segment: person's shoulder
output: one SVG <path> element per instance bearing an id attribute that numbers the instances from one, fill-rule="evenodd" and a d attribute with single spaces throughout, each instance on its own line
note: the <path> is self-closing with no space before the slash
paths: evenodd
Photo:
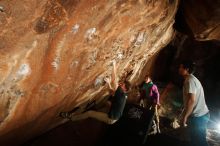
<path id="1" fill-rule="evenodd" d="M 192 74 L 190 74 L 190 75 L 186 81 L 186 84 L 188 84 L 196 86 L 200 84 L 201 84 L 198 78 L 196 77 Z"/>
<path id="2" fill-rule="evenodd" d="M 153 84 L 152 87 L 152 89 L 157 89 L 158 88 L 156 84 Z"/>
<path id="3" fill-rule="evenodd" d="M 186 78 L 186 82 L 189 82 L 195 80 L 195 76 L 192 74 L 188 75 L 188 77 Z"/>
<path id="4" fill-rule="evenodd" d="M 115 95 L 119 95 L 124 94 L 124 92 L 120 86 L 116 89 L 115 94 Z"/>
<path id="5" fill-rule="evenodd" d="M 115 91 L 115 93 L 120 92 L 121 92 L 121 87 L 119 85 Z"/>
<path id="6" fill-rule="evenodd" d="M 157 87 L 157 86 L 153 81 L 152 83 L 152 87 Z"/>
<path id="7" fill-rule="evenodd" d="M 199 82 L 198 78 L 192 74 L 191 73 L 188 80 L 191 82 Z"/>

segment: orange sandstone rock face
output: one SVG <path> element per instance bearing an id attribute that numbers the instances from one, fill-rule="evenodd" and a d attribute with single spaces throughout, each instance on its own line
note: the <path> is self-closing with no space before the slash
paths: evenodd
<path id="1" fill-rule="evenodd" d="M 133 83 L 137 81 L 150 58 L 171 40 L 174 33 L 172 28 L 176 11 L 177 10 L 178 0 L 152 0 L 148 1 L 140 0 L 61 0 L 27 0 L 23 1 L 11 0 L 12 1 L 2 0 L 0 3 L 1 8 L 0 15 L 0 124 L 0 143 L 9 144 L 14 143 L 18 144 L 56 126 L 63 122 L 58 116 L 59 111 L 67 111 L 77 106 L 83 105 L 92 99 L 101 100 L 103 96 L 107 94 L 107 87 L 103 80 L 104 77 L 111 74 L 112 67 L 111 63 L 114 59 L 117 63 L 118 78 L 128 78 Z"/>

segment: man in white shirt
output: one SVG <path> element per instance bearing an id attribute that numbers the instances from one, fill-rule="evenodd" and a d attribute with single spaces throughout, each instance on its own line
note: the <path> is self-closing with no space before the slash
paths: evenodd
<path id="1" fill-rule="evenodd" d="M 206 139 L 206 132 L 207 124 L 209 120 L 210 117 L 208 108 L 205 101 L 204 93 L 203 88 L 200 82 L 192 73 L 194 72 L 195 64 L 191 61 L 184 61 L 180 64 L 179 69 L 179 73 L 184 79 L 183 92 L 184 110 L 182 119 L 182 123 L 185 127 L 186 126 L 188 125 L 189 131 L 190 129 L 191 144 L 194 146 L 208 146 Z"/>

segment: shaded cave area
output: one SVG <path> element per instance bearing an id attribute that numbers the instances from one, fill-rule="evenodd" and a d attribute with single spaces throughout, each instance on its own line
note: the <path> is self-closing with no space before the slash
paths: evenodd
<path id="1" fill-rule="evenodd" d="M 220 89 L 219 86 L 220 77 L 219 76 L 220 71 L 218 69 L 220 66 L 220 62 L 219 57 L 220 53 L 219 49 L 220 45 L 218 41 L 208 41 L 202 42 L 196 41 L 191 38 L 186 38 L 183 44 L 175 46 L 176 40 L 159 52 L 157 58 L 154 63 L 154 67 L 152 72 L 154 80 L 164 82 L 171 82 L 177 86 L 181 87 L 182 83 L 181 79 L 178 74 L 178 66 L 180 61 L 189 59 L 194 61 L 196 65 L 196 70 L 194 74 L 201 81 L 204 88 L 205 88 L 205 92 L 207 99 L 208 104 L 212 107 L 218 107 L 220 102 L 217 102 L 218 97 Z M 209 102 L 210 99 L 210 104 Z"/>
<path id="2" fill-rule="evenodd" d="M 121 145 L 158 145 L 185 146 L 189 145 L 188 141 L 189 139 L 186 129 L 181 128 L 176 130 L 171 127 L 172 120 L 180 114 L 180 109 L 182 105 L 182 89 L 183 79 L 178 74 L 178 69 L 180 61 L 188 59 L 193 60 L 196 64 L 196 70 L 194 74 L 201 82 L 204 88 L 207 103 L 211 114 L 211 118 L 209 123 L 207 140 L 209 141 L 210 146 L 217 146 L 219 143 L 219 135 L 217 130 L 216 132 L 216 123 L 218 123 L 220 119 L 220 97 L 219 99 L 220 91 L 220 58 L 219 60 L 220 52 L 220 41 L 197 41 L 193 38 L 182 33 L 176 31 L 176 37 L 165 47 L 158 52 L 153 59 L 150 73 L 154 82 L 157 84 L 160 90 L 161 98 L 160 118 L 161 134 L 149 135 L 145 144 L 140 143 L 141 139 L 125 132 L 120 134 L 120 132 L 135 125 L 122 126 L 120 122 L 110 126 L 93 119 L 89 119 L 77 122 L 72 122 L 70 121 L 24 144 L 24 146 L 30 146 L 59 145 L 69 145 L 92 146 L 90 145 L 99 146 L 107 146 L 120 144 Z M 137 100 L 130 97 L 128 104 L 132 104 Z"/>

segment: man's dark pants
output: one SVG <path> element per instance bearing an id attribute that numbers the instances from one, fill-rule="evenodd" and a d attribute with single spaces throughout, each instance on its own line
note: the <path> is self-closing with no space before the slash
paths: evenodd
<path id="1" fill-rule="evenodd" d="M 210 114 L 208 113 L 204 115 L 199 117 L 191 117 L 189 120 L 189 128 L 191 141 L 191 145 L 194 146 L 208 146 L 208 144 L 206 140 L 206 131 L 208 122 L 210 118 Z"/>

